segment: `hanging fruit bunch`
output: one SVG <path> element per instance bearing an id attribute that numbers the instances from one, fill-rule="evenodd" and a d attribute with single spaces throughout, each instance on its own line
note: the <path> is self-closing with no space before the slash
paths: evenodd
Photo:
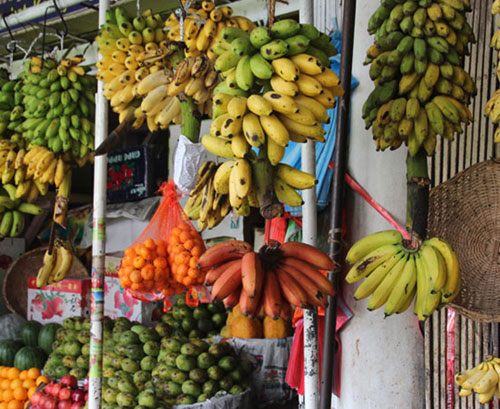
<path id="1" fill-rule="evenodd" d="M 199 259 L 198 267 L 206 271 L 205 284 L 212 286 L 211 295 L 216 300 L 223 300 L 226 307 L 232 307 L 238 304 L 243 314 L 255 317 L 262 307 L 268 316 L 277 319 L 285 312 L 291 313 L 290 305 L 303 308 L 318 306 L 325 307 L 328 303 L 326 297 L 335 295 L 335 288 L 320 270 L 333 270 L 333 262 L 326 254 L 312 246 L 297 242 L 290 242 L 282 244 L 275 242 L 262 248 L 256 253 L 250 244 L 242 241 L 231 240 L 216 245 L 207 250 Z"/>
<path id="2" fill-rule="evenodd" d="M 468 0 L 427 0 L 423 1 L 381 1 L 381 5 L 370 18 L 368 28 L 369 34 L 375 34 L 374 43 L 367 52 L 366 64 L 370 64 L 370 76 L 375 84 L 375 89 L 368 97 L 361 112 L 368 130 L 371 126 L 377 150 L 396 149 L 404 143 L 407 147 L 412 157 L 423 147 L 429 156 L 433 154 L 436 145 L 437 135 L 453 141 L 454 136 L 463 132 L 462 125 L 472 122 L 472 114 L 467 107 L 476 93 L 476 85 L 468 73 L 463 70 L 463 57 L 469 53 L 469 44 L 475 41 L 471 27 L 466 20 L 466 13 L 472 9 Z"/>
<path id="3" fill-rule="evenodd" d="M 414 311 L 420 320 L 424 321 L 437 309 L 444 305 L 449 303 L 459 294 L 461 286 L 461 279 L 457 255 L 447 242 L 438 238 L 432 238 L 424 241 L 419 248 L 408 248 L 404 242 L 401 234 L 393 230 L 388 230 L 369 235 L 355 243 L 349 250 L 346 257 L 346 261 L 353 265 L 345 278 L 348 283 L 354 283 L 365 278 L 353 296 L 358 300 L 370 297 L 367 308 L 372 311 L 385 305 L 385 315 L 389 316 L 395 313 L 402 313 L 408 309 L 416 296 Z"/>
<path id="4" fill-rule="evenodd" d="M 500 90 L 497 90 L 490 100 L 488 102 L 485 108 L 485 113 L 490 117 L 494 124 L 498 124 L 500 121 Z M 491 47 L 495 48 L 498 51 L 500 51 L 500 28 L 494 35 L 491 41 Z M 492 5 L 492 14 L 495 15 L 500 13 L 500 0 L 495 0 Z M 500 128 L 496 128 L 495 135 L 494 139 L 495 143 L 500 143 Z M 497 68 L 497 76 L 500 80 L 500 70 Z"/>
<path id="5" fill-rule="evenodd" d="M 24 96 L 22 101 L 25 107 L 23 115 L 26 119 L 22 122 L 23 136 L 27 143 L 33 146 L 43 146 L 55 154 L 62 153 L 68 153 L 81 166 L 89 159 L 94 148 L 94 122 L 95 110 L 94 95 L 96 87 L 95 77 L 86 74 L 86 69 L 78 64 L 83 63 L 83 57 L 78 56 L 58 62 L 48 59 L 42 60 L 37 57 L 32 57 L 26 64 L 26 69 L 20 74 L 23 84 L 21 90 Z M 37 67 L 34 74 L 31 67 Z"/>
<path id="6" fill-rule="evenodd" d="M 24 109 L 22 102 L 23 96 L 21 91 L 22 81 L 9 79 L 9 73 L 4 69 L 0 69 L 0 138 L 6 138 L 21 147 L 24 147 L 24 142 L 21 136 L 22 132 L 22 116 Z"/>
<path id="7" fill-rule="evenodd" d="M 40 288 L 46 285 L 61 281 L 66 277 L 70 270 L 73 262 L 73 255 L 69 243 L 58 239 L 54 242 L 54 247 L 50 253 L 48 250 L 44 253 L 43 264 L 40 268 L 37 274 L 36 283 L 37 287 Z"/>
<path id="8" fill-rule="evenodd" d="M 476 393 L 478 396 L 480 404 L 485 404 L 491 401 L 499 390 L 500 370 L 500 358 L 494 357 L 489 357 L 484 362 L 473 368 L 460 373 L 455 376 L 455 381 L 460 387 L 459 396 L 466 397 Z"/>

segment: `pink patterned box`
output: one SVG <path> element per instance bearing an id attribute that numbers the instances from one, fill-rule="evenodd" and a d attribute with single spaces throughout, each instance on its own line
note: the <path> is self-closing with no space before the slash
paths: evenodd
<path id="1" fill-rule="evenodd" d="M 57 323 L 61 324 L 65 318 L 78 316 L 79 317 L 89 317 L 90 309 L 90 299 L 91 279 L 65 279 L 57 283 L 45 286 L 40 289 L 36 288 L 36 277 L 30 277 L 28 281 L 28 292 L 27 319 L 37 321 L 43 323 Z"/>
<path id="2" fill-rule="evenodd" d="M 125 317 L 132 321 L 136 321 L 149 326 L 152 322 L 153 311 L 156 307 L 155 303 L 145 302 L 135 299 L 127 295 L 124 291 L 119 282 L 118 271 L 121 262 L 122 254 L 114 254 L 105 256 L 105 285 L 104 308 L 104 315 L 112 318 Z"/>

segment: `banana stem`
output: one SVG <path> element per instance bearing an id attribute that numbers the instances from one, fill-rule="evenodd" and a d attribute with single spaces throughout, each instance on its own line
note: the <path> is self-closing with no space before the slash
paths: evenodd
<path id="1" fill-rule="evenodd" d="M 267 157 L 265 147 L 261 147 L 258 156 L 252 151 L 248 156 L 248 160 L 252 163 L 252 177 L 254 185 L 256 189 L 257 196 L 260 206 L 260 214 L 266 219 L 270 219 L 281 216 L 282 212 L 282 206 L 275 194 L 273 182 L 273 168 Z"/>
<path id="2" fill-rule="evenodd" d="M 182 119 L 181 128 L 181 134 L 187 137 L 191 142 L 195 143 L 199 143 L 201 120 L 201 114 L 198 109 L 192 98 L 185 95 L 186 94 L 181 94 L 179 98 L 181 102 Z"/>
<path id="3" fill-rule="evenodd" d="M 428 173 L 427 158 L 425 151 L 421 148 L 414 157 L 408 154 L 407 159 L 407 202 L 406 225 L 408 231 L 412 232 L 416 240 L 424 240 L 426 236 L 429 201 L 429 189 L 430 181 Z"/>

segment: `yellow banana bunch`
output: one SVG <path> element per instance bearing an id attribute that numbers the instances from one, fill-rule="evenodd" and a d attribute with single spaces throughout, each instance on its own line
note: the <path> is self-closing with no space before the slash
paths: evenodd
<path id="1" fill-rule="evenodd" d="M 471 10 L 469 3 L 461 0 L 431 0 L 423 2 L 383 2 L 369 20 L 368 31 L 375 36 L 373 45 L 368 49 L 365 64 L 370 65 L 369 74 L 376 87 L 364 104 L 362 114 L 367 129 L 371 127 L 377 150 L 396 149 L 405 143 L 412 157 L 423 148 L 429 156 L 433 154 L 438 135 L 450 140 L 463 132 L 462 126 L 472 122 L 472 115 L 467 107 L 476 93 L 476 85 L 468 73 L 463 70 L 463 57 L 468 54 L 469 44 L 475 41 L 471 28 L 464 15 Z"/>
<path id="2" fill-rule="evenodd" d="M 60 281 L 64 279 L 70 270 L 73 262 L 73 254 L 68 243 L 58 239 L 55 242 L 51 254 L 48 249 L 44 254 L 43 263 L 38 272 L 36 281 L 38 289 L 48 284 L 52 284 Z"/>
<path id="3" fill-rule="evenodd" d="M 233 9 L 227 5 L 216 7 L 214 2 L 210 1 L 202 1 L 200 9 L 191 8 L 188 10 L 187 17 L 184 23 L 184 29 L 183 38 L 187 48 L 185 52 L 186 57 L 192 57 L 205 54 L 212 60 L 216 59 L 218 55 L 214 52 L 213 48 L 222 37 L 222 30 L 226 27 L 236 27 L 249 33 L 255 26 L 253 22 L 247 18 L 242 16 L 233 16 Z M 167 38 L 171 41 L 180 41 L 181 37 L 180 28 L 180 23 L 175 13 L 171 13 L 169 17 L 165 20 L 165 27 L 167 31 Z"/>
<path id="4" fill-rule="evenodd" d="M 353 265 L 346 276 L 346 282 L 352 283 L 365 279 L 357 289 L 354 296 L 358 300 L 370 297 L 367 308 L 372 311 L 385 305 L 385 316 L 406 311 L 415 299 L 414 311 L 420 320 L 424 321 L 438 308 L 450 302 L 459 294 L 461 286 L 461 279 L 457 255 L 449 244 L 444 240 L 437 238 L 432 238 L 424 241 L 418 249 L 408 248 L 403 245 L 403 238 L 399 232 L 392 230 L 388 230 L 375 233 L 365 237 L 354 244 L 347 253 L 346 261 Z"/>
<path id="5" fill-rule="evenodd" d="M 500 379 L 500 358 L 496 357 L 487 357 L 487 359 L 475 367 L 464 371 L 455 375 L 455 381 L 460 387 L 459 396 L 466 397 L 476 393 L 480 404 L 485 404 L 491 401 L 495 395 L 496 392 L 499 397 L 500 389 L 499 381 Z"/>
<path id="6" fill-rule="evenodd" d="M 498 124 L 500 121 L 500 90 L 497 90 L 489 101 L 486 105 L 485 110 L 485 114 L 490 117 L 494 124 Z M 494 33 L 491 43 L 491 47 L 495 48 L 498 51 L 500 51 L 500 29 Z M 500 0 L 495 0 L 492 5 L 492 14 L 495 15 L 500 13 Z M 494 138 L 495 143 L 500 143 L 500 128 L 497 127 Z M 497 68 L 497 76 L 500 80 L 500 70 Z"/>

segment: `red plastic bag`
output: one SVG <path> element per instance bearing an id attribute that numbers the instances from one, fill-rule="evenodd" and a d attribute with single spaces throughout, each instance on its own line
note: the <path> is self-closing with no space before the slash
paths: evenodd
<path id="1" fill-rule="evenodd" d="M 179 230 L 189 232 L 189 238 L 196 237 L 197 252 L 202 253 L 205 249 L 203 242 L 179 204 L 175 184 L 170 181 L 162 184 L 159 189 L 163 196 L 162 200 L 156 212 L 143 232 L 125 252 L 119 271 L 120 283 L 131 296 L 146 301 L 155 301 L 163 299 L 167 296 L 183 292 L 188 284 L 193 284 L 188 280 L 180 281 L 179 264 L 176 256 L 179 251 L 178 247 L 174 248 L 171 244 L 174 236 L 184 246 L 185 234 L 180 237 Z M 193 243 L 187 243 L 183 260 L 189 263 L 194 258 L 188 248 Z M 193 230 L 197 235 L 190 235 Z M 189 257 L 185 256 L 187 251 Z"/>

